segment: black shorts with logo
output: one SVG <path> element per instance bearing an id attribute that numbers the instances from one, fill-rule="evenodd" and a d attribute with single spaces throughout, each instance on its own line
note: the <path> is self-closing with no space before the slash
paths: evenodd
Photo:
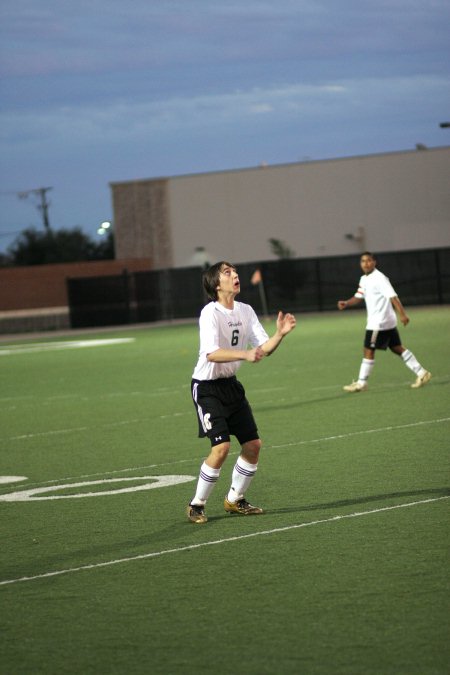
<path id="1" fill-rule="evenodd" d="M 388 348 L 393 348 L 401 345 L 401 340 L 397 328 L 386 330 L 366 330 L 365 334 L 364 347 L 368 349 L 386 350 Z"/>
<path id="2" fill-rule="evenodd" d="M 197 412 L 199 427 L 199 437 L 209 437 L 212 446 L 229 441 L 231 435 L 235 435 L 240 444 L 259 438 L 258 431 L 251 407 L 246 398 L 243 385 L 234 377 L 200 381 L 193 379 L 191 385 L 192 398 Z"/>

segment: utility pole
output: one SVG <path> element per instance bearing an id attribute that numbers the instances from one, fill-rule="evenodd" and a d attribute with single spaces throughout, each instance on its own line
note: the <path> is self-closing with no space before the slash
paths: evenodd
<path id="1" fill-rule="evenodd" d="M 48 231 L 51 229 L 50 226 L 48 210 L 50 203 L 47 199 L 47 192 L 53 188 L 51 187 L 44 187 L 20 192 L 19 191 L 18 195 L 20 199 L 26 199 L 30 195 L 36 195 L 39 199 L 39 203 L 36 207 L 41 211 L 42 215 L 44 228 Z"/>

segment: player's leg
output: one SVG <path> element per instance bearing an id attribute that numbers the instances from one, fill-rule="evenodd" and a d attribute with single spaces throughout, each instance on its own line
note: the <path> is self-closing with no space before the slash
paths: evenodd
<path id="1" fill-rule="evenodd" d="M 418 361 L 413 353 L 402 345 L 398 335 L 398 340 L 394 338 L 392 343 L 390 346 L 391 351 L 401 357 L 404 363 L 416 376 L 416 381 L 410 386 L 413 388 L 419 388 L 425 385 L 431 378 L 431 373 L 424 368 Z"/>
<path id="2" fill-rule="evenodd" d="M 188 519 L 194 523 L 207 523 L 204 507 L 214 488 L 219 478 L 221 468 L 227 457 L 230 446 L 230 437 L 222 405 L 218 396 L 217 387 L 213 383 L 203 382 L 205 383 L 193 382 L 192 387 L 192 395 L 198 418 L 199 426 L 199 437 L 208 437 L 211 444 L 210 453 L 201 465 L 195 493 L 188 505 L 187 510 Z"/>
<path id="3" fill-rule="evenodd" d="M 241 453 L 237 459 L 233 469 L 231 481 L 231 486 L 227 496 L 229 502 L 234 503 L 243 498 L 255 475 L 258 467 L 258 459 L 261 443 L 260 439 L 256 439 L 243 444 Z"/>
<path id="4" fill-rule="evenodd" d="M 263 509 L 249 503 L 245 495 L 257 471 L 257 463 L 253 463 L 249 462 L 243 458 L 242 452 L 237 460 L 233 469 L 230 489 L 224 501 L 224 507 L 227 512 L 231 513 L 235 513 L 243 515 L 259 515 L 263 513 Z M 243 446 L 243 453 L 247 449 Z"/>
<path id="5" fill-rule="evenodd" d="M 220 470 L 228 454 L 230 446 L 230 441 L 218 443 L 211 447 L 210 453 L 201 465 L 195 493 L 194 497 L 190 501 L 187 510 L 189 521 L 196 523 L 202 523 L 207 522 L 207 518 L 204 512 L 204 508 L 220 476 Z"/>
<path id="6" fill-rule="evenodd" d="M 230 489 L 224 501 L 224 507 L 227 512 L 245 515 L 258 515 L 264 512 L 261 508 L 252 505 L 244 498 L 257 471 L 260 449 L 262 444 L 259 437 L 255 421 L 250 407 L 247 402 L 240 411 L 229 420 L 230 428 L 241 444 L 241 452 L 233 468 Z"/>
<path id="7" fill-rule="evenodd" d="M 372 331 L 366 331 L 364 345 L 363 358 L 361 362 L 357 381 L 343 387 L 344 390 L 351 393 L 361 392 L 367 390 L 367 382 L 375 363 L 375 354 L 377 335 Z"/>
<path id="8" fill-rule="evenodd" d="M 367 382 L 375 364 L 375 345 L 368 348 L 364 346 L 364 353 L 359 372 L 358 377 L 358 382 L 363 388 L 367 388 Z"/>

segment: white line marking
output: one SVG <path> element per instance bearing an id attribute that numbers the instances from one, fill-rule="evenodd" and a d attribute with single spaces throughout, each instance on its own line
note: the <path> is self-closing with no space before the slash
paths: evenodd
<path id="1" fill-rule="evenodd" d="M 33 405 L 40 404 L 47 404 L 48 402 L 61 401 L 69 399 L 79 399 L 84 401 L 95 400 L 107 400 L 116 397 L 133 397 L 156 396 L 180 394 L 184 395 L 189 386 L 187 383 L 176 387 L 164 387 L 158 388 L 152 387 L 152 390 L 106 392 L 102 394 L 96 394 L 91 396 L 84 394 L 63 394 L 47 396 L 27 395 L 4 397 L 0 397 L 0 403 L 9 402 L 15 402 L 30 401 Z"/>
<path id="2" fill-rule="evenodd" d="M 56 342 L 31 343 L 15 345 L 11 345 L 6 347 L 0 348 L 0 356 L 27 353 L 58 350 L 91 347 L 104 346 L 134 342 L 136 338 L 112 338 L 110 339 L 98 339 Z"/>
<path id="3" fill-rule="evenodd" d="M 136 561 L 154 558 L 170 554 L 193 550 L 209 546 L 238 541 L 255 537 L 270 535 L 307 527 L 317 525 L 384 512 L 441 501 L 450 497 L 449 495 L 424 500 L 406 503 L 360 512 L 333 516 L 328 518 L 256 532 L 205 542 L 133 556 L 108 561 L 99 563 L 94 563 L 77 567 L 63 569 L 31 576 L 26 576 L 18 578 L 0 581 L 0 586 L 15 584 L 21 582 L 43 579 L 82 571 L 95 569 Z"/>
<path id="4" fill-rule="evenodd" d="M 127 391 L 109 392 L 93 396 L 76 394 L 64 394 L 49 396 L 21 395 L 21 396 L 0 397 L 0 403 L 17 402 L 25 401 L 29 400 L 34 405 L 40 404 L 45 405 L 50 401 L 52 402 L 71 398 L 85 401 L 94 400 L 106 400 L 115 397 L 130 397 L 134 396 L 145 397 L 150 397 L 179 394 L 184 394 L 190 385 L 188 384 L 182 384 L 176 387 L 154 388 L 150 390 L 140 391 Z M 371 391 L 375 390 L 378 391 L 390 388 L 397 388 L 402 385 L 406 386 L 410 384 L 410 380 L 406 381 L 389 383 L 382 385 L 371 385 Z M 311 388 L 309 392 L 330 390 L 335 391 L 342 388 L 340 384 Z M 287 401 L 291 404 L 296 402 L 300 405 L 308 401 L 308 399 L 292 399 L 292 397 L 277 397 L 279 403 Z M 287 389 L 284 387 L 273 387 L 265 389 L 254 389 L 254 394 L 273 392 Z M 445 376 L 433 376 L 433 382 L 445 382 L 450 379 L 450 375 Z M 259 401 L 255 406 L 273 405 L 273 401 L 268 400 L 266 401 Z"/>
<path id="5" fill-rule="evenodd" d="M 436 424 L 445 423 L 450 421 L 450 417 L 438 419 L 420 421 L 413 423 L 358 431 L 332 436 L 321 437 L 313 439 L 295 441 L 279 445 L 268 445 L 263 447 L 264 450 L 278 450 L 298 446 L 344 439 L 359 435 L 366 434 L 378 433 L 413 427 Z M 103 476 L 114 475 L 123 473 L 139 471 L 177 465 L 182 464 L 197 463 L 203 460 L 199 457 L 183 459 L 141 466 L 129 467 L 127 468 L 68 477 L 33 483 L 29 484 L 31 486 L 47 485 L 52 483 Z M 231 451 L 228 456 L 238 455 L 240 451 Z M 80 427 L 79 430 L 87 430 L 87 427 Z M 30 436 L 23 436 L 19 438 L 27 438 Z M 65 433 L 63 431 L 52 433 Z M 15 437 L 9 440 L 19 439 Z"/>
<path id="6" fill-rule="evenodd" d="M 446 422 L 450 421 L 450 418 L 441 418 L 433 420 L 427 420 L 406 424 L 359 431 L 338 435 L 302 441 L 292 441 L 294 442 L 279 445 L 265 446 L 265 449 L 276 449 L 293 446 L 352 437 L 358 435 L 369 433 L 376 433 L 424 425 Z M 37 437 L 48 436 L 89 430 L 93 427 L 84 426 L 82 427 L 75 427 L 20 435 L 16 436 L 1 438 L 0 442 L 31 439 Z M 150 421 L 156 419 L 165 419 L 191 415 L 191 412 L 174 412 L 168 415 L 160 415 L 155 418 L 139 418 L 102 424 L 101 427 L 105 429 Z"/>
<path id="7" fill-rule="evenodd" d="M 14 436 L 7 438 L 0 439 L 0 442 L 32 439 L 32 438 L 58 435 L 91 430 L 94 427 L 86 426 L 82 426 L 78 427 L 73 427 L 56 430 L 51 430 Z M 120 426 L 143 423 L 151 421 L 155 419 L 163 419 L 191 415 L 191 412 L 176 412 L 169 415 L 161 415 L 154 418 L 150 417 L 146 418 L 139 418 L 112 422 L 99 425 L 101 428 L 108 429 Z"/>
<path id="8" fill-rule="evenodd" d="M 126 477 L 71 483 L 67 483 L 44 487 L 21 490 L 5 494 L 0 496 L 0 501 L 10 502 L 51 500 L 96 497 L 114 495 L 171 486 L 185 483 L 196 479 L 196 476 L 182 475 L 164 475 L 162 476 L 148 476 Z M 110 490 L 99 490 L 92 492 L 87 492 L 53 495 L 47 493 L 64 490 L 95 485 L 103 485 L 107 484 L 109 486 L 113 483 L 118 483 L 138 481 L 143 481 L 151 479 L 152 483 L 145 483 L 135 486 Z"/>
<path id="9" fill-rule="evenodd" d="M 342 434 L 314 439 L 303 441 L 296 441 L 275 446 L 276 445 L 268 446 L 272 449 L 277 449 L 294 446 L 333 440 L 344 439 L 359 435 L 377 433 L 415 427 L 419 426 L 449 422 L 450 418 L 448 417 L 432 420 L 427 420 L 399 425 L 363 430 Z"/>
<path id="10" fill-rule="evenodd" d="M 27 476 L 17 476 L 7 475 L 3 475 L 1 476 L 0 477 L 0 484 L 8 484 L 25 480 L 27 480 Z"/>

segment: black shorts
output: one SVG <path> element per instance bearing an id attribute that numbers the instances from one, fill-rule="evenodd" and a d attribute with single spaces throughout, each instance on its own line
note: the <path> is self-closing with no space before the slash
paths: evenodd
<path id="1" fill-rule="evenodd" d="M 368 349 L 386 350 L 388 348 L 392 349 L 393 348 L 401 345 L 401 340 L 397 328 L 386 330 L 366 330 L 365 334 L 364 347 Z"/>
<path id="2" fill-rule="evenodd" d="M 229 441 L 231 435 L 235 435 L 241 445 L 249 441 L 260 438 L 250 405 L 246 398 L 243 385 L 234 377 L 205 381 L 192 380 L 191 387 L 192 398 L 197 412 L 199 427 L 199 437 L 209 437 L 212 446 Z"/>

